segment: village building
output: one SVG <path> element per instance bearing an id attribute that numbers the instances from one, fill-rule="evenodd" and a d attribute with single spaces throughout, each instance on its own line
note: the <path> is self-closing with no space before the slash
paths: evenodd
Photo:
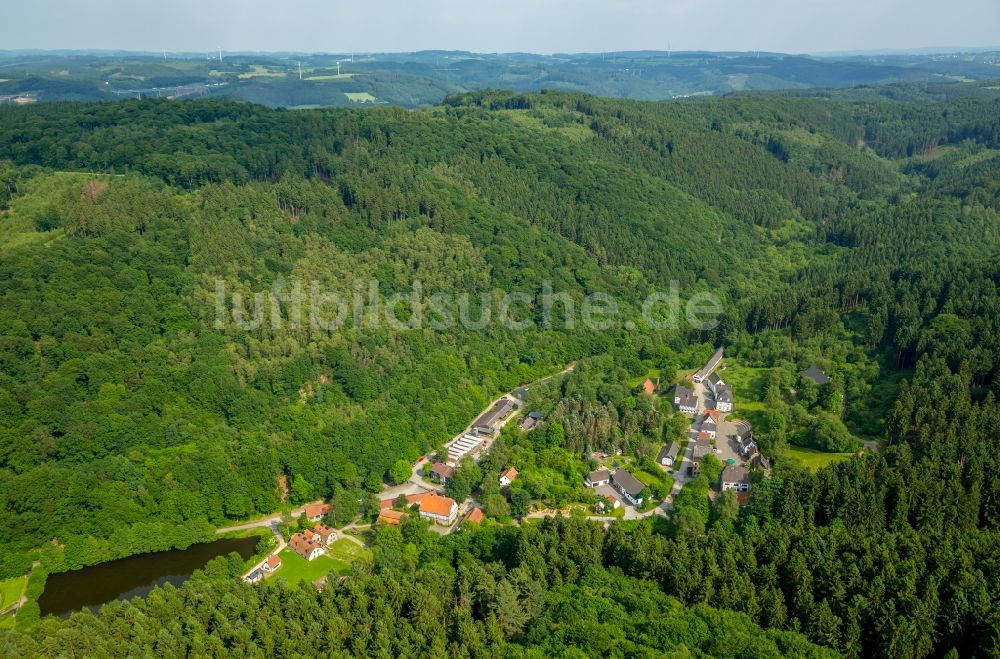
<path id="1" fill-rule="evenodd" d="M 337 531 L 321 523 L 316 523 L 312 530 L 315 537 L 320 544 L 324 546 L 327 546 L 337 539 Z"/>
<path id="2" fill-rule="evenodd" d="M 519 423 L 519 426 L 522 431 L 528 431 L 532 429 L 536 426 L 541 423 L 542 418 L 540 413 L 536 411 L 533 411 L 523 417 Z"/>
<path id="3" fill-rule="evenodd" d="M 288 545 L 297 553 L 308 561 L 312 561 L 326 552 L 316 539 L 308 536 L 304 533 L 296 533 L 291 538 Z"/>
<path id="4" fill-rule="evenodd" d="M 248 574 L 245 578 L 245 582 L 252 584 L 256 583 L 262 580 L 264 576 L 260 569 L 256 569 Z"/>
<path id="5" fill-rule="evenodd" d="M 643 483 L 634 477 L 631 473 L 624 469 L 618 469 L 612 474 L 611 481 L 613 486 L 631 503 L 636 506 L 642 505 L 643 500 L 642 493 L 646 487 Z"/>
<path id="6" fill-rule="evenodd" d="M 736 465 L 730 465 L 725 467 L 720 477 L 721 491 L 733 490 L 737 492 L 748 492 L 750 488 L 749 473 L 745 467 Z"/>
<path id="7" fill-rule="evenodd" d="M 314 522 L 319 521 L 329 512 L 330 508 L 329 504 L 323 503 L 318 504 L 307 504 L 304 508 L 304 514 L 308 520 Z"/>
<path id="8" fill-rule="evenodd" d="M 262 566 L 261 569 L 266 572 L 273 572 L 280 568 L 282 564 L 280 557 L 276 554 L 272 554 L 274 555 L 269 556 Z"/>
<path id="9" fill-rule="evenodd" d="M 698 399 L 693 391 L 681 385 L 676 385 L 674 393 L 674 406 L 676 411 L 688 414 L 696 414 L 698 407 Z"/>
<path id="10" fill-rule="evenodd" d="M 485 520 L 485 515 L 481 508 L 471 508 L 465 516 L 463 520 L 465 522 L 471 522 L 479 524 Z"/>
<path id="11" fill-rule="evenodd" d="M 699 437 L 703 432 L 711 439 L 715 439 L 717 434 L 717 417 L 718 413 L 714 410 L 708 410 L 702 420 L 699 427 Z"/>
<path id="12" fill-rule="evenodd" d="M 512 484 L 514 480 L 516 480 L 518 473 L 515 468 L 511 467 L 500 475 L 499 481 L 501 487 L 507 487 Z"/>
<path id="13" fill-rule="evenodd" d="M 830 377 L 826 374 L 814 364 L 801 374 L 801 378 L 811 380 L 817 384 L 822 385 L 827 383 L 830 381 Z"/>
<path id="14" fill-rule="evenodd" d="M 696 442 L 692 450 L 692 459 L 700 464 L 700 460 L 706 456 L 713 453 L 713 449 L 708 438 L 699 436 L 696 440 Z"/>
<path id="15" fill-rule="evenodd" d="M 585 485 L 588 487 L 596 487 L 610 483 L 611 477 L 609 470 L 602 468 L 589 473 L 585 478 Z"/>
<path id="16" fill-rule="evenodd" d="M 481 435 L 492 435 L 496 433 L 502 425 L 502 421 L 508 416 L 515 407 L 515 403 L 508 398 L 504 398 L 499 401 L 488 411 L 484 413 L 473 422 L 472 429 Z"/>
<path id="17" fill-rule="evenodd" d="M 406 513 L 394 510 L 390 509 L 381 510 L 379 516 L 376 521 L 376 523 L 381 523 L 396 526 L 400 525 L 406 517 Z"/>
<path id="18" fill-rule="evenodd" d="M 659 377 L 655 382 L 651 379 L 647 379 L 642 383 L 641 388 L 644 393 L 648 395 L 654 395 L 659 389 Z"/>
<path id="19" fill-rule="evenodd" d="M 730 412 L 733 410 L 734 402 L 734 396 L 732 386 L 727 384 L 720 384 L 716 391 L 715 409 L 720 412 Z"/>
<path id="20" fill-rule="evenodd" d="M 662 447 L 657 457 L 657 462 L 664 466 L 672 467 L 676 460 L 679 452 L 679 445 L 675 442 L 671 442 L 671 443 Z"/>
<path id="21" fill-rule="evenodd" d="M 420 516 L 433 522 L 444 525 L 450 525 L 454 523 L 457 515 L 457 504 L 453 499 L 432 493 L 420 500 L 419 511 Z"/>
<path id="22" fill-rule="evenodd" d="M 437 462 L 432 465 L 430 472 L 430 477 L 439 483 L 446 484 L 451 480 L 455 472 L 455 468 L 443 462 Z"/>
<path id="23" fill-rule="evenodd" d="M 466 456 L 476 458 L 485 448 L 487 442 L 479 435 L 467 433 L 447 444 L 447 461 L 457 464 Z"/>
<path id="24" fill-rule="evenodd" d="M 692 378 L 695 382 L 703 382 L 708 376 L 712 374 L 722 361 L 724 349 L 720 347 L 702 368 L 693 375 Z"/>

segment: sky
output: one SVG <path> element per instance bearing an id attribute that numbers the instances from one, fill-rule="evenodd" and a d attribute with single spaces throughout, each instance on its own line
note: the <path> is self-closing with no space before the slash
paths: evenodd
<path id="1" fill-rule="evenodd" d="M 591 52 L 625 50 L 757 50 L 796 53 L 941 47 L 950 48 L 1000 46 L 1000 2 L 993 0 L 351 0 L 0 0 L 0 49 L 112 49 L 183 52 L 209 51 L 219 47 L 226 51 L 393 52 L 439 49 L 485 52 Z"/>

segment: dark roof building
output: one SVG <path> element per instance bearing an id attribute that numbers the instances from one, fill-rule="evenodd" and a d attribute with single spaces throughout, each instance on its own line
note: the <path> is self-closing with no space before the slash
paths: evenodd
<path id="1" fill-rule="evenodd" d="M 612 476 L 612 481 L 622 493 L 634 500 L 638 499 L 640 494 L 644 490 L 646 486 L 625 469 L 617 469 Z"/>
<path id="2" fill-rule="evenodd" d="M 695 462 L 712 453 L 712 446 L 706 441 L 699 439 L 693 448 L 692 453 L 693 459 Z"/>
<path id="3" fill-rule="evenodd" d="M 674 402 L 675 406 L 678 410 L 693 413 L 697 410 L 698 402 L 698 398 L 692 391 L 681 385 L 677 385 L 674 394 Z"/>
<path id="4" fill-rule="evenodd" d="M 745 492 L 750 490 L 749 472 L 744 466 L 730 465 L 723 470 L 720 479 L 722 491 L 733 490 Z"/>
<path id="5" fill-rule="evenodd" d="M 433 465 L 431 469 L 431 474 L 438 480 L 443 483 L 451 479 L 454 474 L 455 470 L 454 468 L 442 462 L 438 462 Z"/>
<path id="6" fill-rule="evenodd" d="M 604 484 L 610 482 L 611 474 L 607 469 L 602 468 L 594 471 L 588 474 L 585 480 L 585 484 L 592 487 L 598 485 Z"/>
<path id="7" fill-rule="evenodd" d="M 703 367 L 693 375 L 694 381 L 701 382 L 712 373 L 722 360 L 724 350 L 721 346 Z"/>
<path id="8" fill-rule="evenodd" d="M 675 442 L 671 442 L 671 443 L 662 447 L 658 455 L 657 459 L 657 463 L 671 465 L 676 458 L 679 452 L 679 445 Z"/>
<path id="9" fill-rule="evenodd" d="M 820 385 L 824 384 L 830 381 L 830 377 L 827 375 L 814 364 L 802 373 L 802 378 L 811 380 Z"/>
<path id="10" fill-rule="evenodd" d="M 474 421 L 472 425 L 473 429 L 488 432 L 494 432 L 497 428 L 499 424 L 511 411 L 514 407 L 514 403 L 509 398 L 503 398 L 492 408 L 483 414 Z"/>

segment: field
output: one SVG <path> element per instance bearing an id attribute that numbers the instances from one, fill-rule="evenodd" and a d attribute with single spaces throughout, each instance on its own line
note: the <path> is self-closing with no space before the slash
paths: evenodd
<path id="1" fill-rule="evenodd" d="M 367 554 L 366 550 L 350 540 L 340 539 L 327 548 L 327 553 L 312 561 L 307 561 L 290 548 L 285 548 L 280 554 L 283 566 L 269 578 L 280 578 L 285 580 L 290 584 L 294 584 L 304 581 L 312 582 L 323 578 L 330 574 L 338 575 L 345 575 L 350 573 L 352 563 L 356 560 Z"/>
<path id="2" fill-rule="evenodd" d="M 274 71 L 260 65 L 253 65 L 253 70 L 251 71 L 238 74 L 238 79 L 247 79 L 259 77 L 263 78 L 274 77 L 284 77 L 288 75 L 288 73 L 284 71 Z"/>
<path id="3" fill-rule="evenodd" d="M 783 458 L 789 458 L 798 462 L 811 471 L 815 472 L 824 467 L 829 465 L 838 463 L 851 457 L 854 453 L 827 453 L 808 448 L 793 446 L 789 446 L 782 455 Z"/>
<path id="4" fill-rule="evenodd" d="M 27 582 L 27 577 L 16 577 L 0 581 L 0 611 L 5 610 L 12 606 L 16 603 L 23 593 Z"/>
<path id="5" fill-rule="evenodd" d="M 377 101 L 376 97 L 367 92 L 345 92 L 345 96 L 352 102 L 367 103 L 373 103 Z"/>

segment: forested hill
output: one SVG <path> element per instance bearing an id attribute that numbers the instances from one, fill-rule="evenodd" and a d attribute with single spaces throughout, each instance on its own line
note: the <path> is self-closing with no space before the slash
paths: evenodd
<path id="1" fill-rule="evenodd" d="M 997 641 L 999 488 L 994 446 L 1000 357 L 1000 100 L 985 92 L 936 102 L 845 101 L 774 96 L 643 104 L 564 93 L 485 92 L 452 97 L 436 108 L 289 111 L 225 101 L 159 101 L 0 107 L 0 509 L 2 572 L 19 575 L 37 558 L 55 571 L 206 538 L 215 526 L 280 508 L 285 481 L 294 504 L 324 497 L 352 518 L 399 460 L 413 461 L 463 428 L 495 395 L 581 361 L 566 390 L 560 449 L 583 456 L 589 448 L 630 451 L 665 436 L 668 413 L 630 395 L 649 369 L 693 369 L 719 343 L 735 358 L 778 374 L 766 387 L 770 414 L 760 438 L 776 455 L 795 433 L 818 444 L 855 435 L 884 442 L 883 450 L 813 474 L 780 463 L 736 519 L 708 513 L 685 534 L 616 527 L 599 539 L 602 565 L 658 587 L 681 602 L 741 611 L 765 629 L 804 631 L 810 640 L 851 655 L 986 653 Z M 412 288 L 499 298 L 503 291 L 522 291 L 533 301 L 549 285 L 576 298 L 600 291 L 617 299 L 623 314 L 607 328 L 544 326 L 540 304 L 524 303 L 517 313 L 533 327 L 436 330 L 350 324 L 335 330 L 292 321 L 285 308 L 255 327 L 217 321 L 217 290 L 257 294 L 302 282 L 350 298 L 356 282 L 371 280 L 387 295 Z M 682 298 L 711 291 L 725 302 L 719 327 L 654 329 L 639 317 L 642 300 L 678 281 Z M 845 419 L 786 402 L 782 377 L 818 359 L 844 370 Z M 490 624 L 486 606 L 468 609 L 479 626 Z M 525 626 L 501 634 L 517 640 Z"/>

